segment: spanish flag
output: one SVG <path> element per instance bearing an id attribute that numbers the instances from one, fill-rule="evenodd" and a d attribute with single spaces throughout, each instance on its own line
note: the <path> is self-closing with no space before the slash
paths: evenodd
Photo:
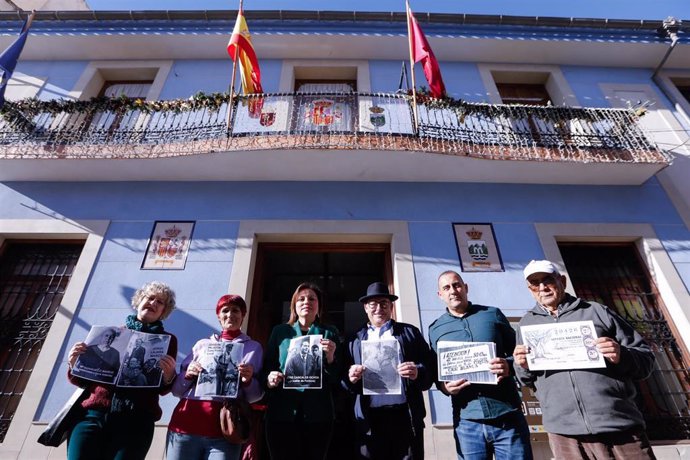
<path id="1" fill-rule="evenodd" d="M 250 33 L 241 8 L 240 8 L 234 28 L 233 32 L 227 47 L 227 51 L 233 61 L 237 55 L 241 79 L 243 94 L 263 93 L 259 64 L 255 51 L 251 42 Z M 260 105 L 254 111 L 250 101 L 250 113 L 258 112 L 254 116 L 259 117 L 261 109 Z"/>

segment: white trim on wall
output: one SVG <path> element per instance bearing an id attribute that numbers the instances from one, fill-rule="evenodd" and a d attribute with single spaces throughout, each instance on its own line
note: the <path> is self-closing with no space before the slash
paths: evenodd
<path id="1" fill-rule="evenodd" d="M 228 292 L 238 293 L 247 299 L 251 298 L 252 281 L 258 243 L 270 242 L 317 243 L 390 243 L 393 271 L 394 289 L 400 299 L 396 303 L 396 315 L 397 319 L 421 328 L 421 322 L 407 223 L 400 221 L 294 221 L 252 220 L 240 222 Z M 250 315 L 246 315 L 244 327 Z"/>
<path id="2" fill-rule="evenodd" d="M 675 324 L 679 334 L 676 338 L 685 342 L 686 347 L 690 349 L 690 295 L 669 256 L 650 224 L 599 224 L 595 223 L 585 224 L 563 223 L 536 223 L 535 227 L 546 257 L 555 263 L 569 281 L 567 291 L 574 295 L 571 283 L 558 246 L 558 242 L 634 242 L 638 250 L 658 288 L 663 301 L 670 316 L 669 320 Z"/>
<path id="3" fill-rule="evenodd" d="M 357 92 L 371 92 L 371 85 L 368 61 L 362 60 L 284 60 L 282 64 L 279 88 L 279 92 L 294 92 L 295 68 L 318 68 L 318 67 L 335 69 L 352 68 L 356 68 Z M 320 78 L 317 74 L 314 78 Z"/>
<path id="4" fill-rule="evenodd" d="M 683 118 L 686 124 L 690 126 L 690 102 L 681 94 L 673 80 L 676 79 L 690 80 L 690 70 L 663 70 L 658 75 L 658 82 L 672 99 L 673 106 Z"/>
<path id="5" fill-rule="evenodd" d="M 54 368 L 59 367 L 58 359 L 71 324 L 102 245 L 110 220 L 89 220 L 77 221 L 53 219 L 32 219 L 30 220 L 0 220 L 0 245 L 7 239 L 42 240 L 84 240 L 84 246 L 64 295 L 60 306 L 51 326 L 43 346 L 4 441 L 0 446 L 0 458 L 17 458 L 24 447 L 24 454 L 29 447 L 33 453 L 47 456 L 51 448 L 41 446 L 36 443 L 40 427 L 34 427 L 33 423 L 36 412 L 42 399 Z"/>
<path id="6" fill-rule="evenodd" d="M 487 96 L 490 103 L 495 104 L 501 104 L 502 100 L 499 94 L 494 76 L 491 72 L 497 72 L 514 74 L 517 79 L 521 80 L 527 78 L 531 75 L 539 76 L 540 80 L 533 83 L 543 83 L 545 86 L 553 102 L 556 106 L 562 106 L 575 107 L 579 106 L 578 100 L 562 72 L 559 66 L 551 65 L 519 64 L 501 64 L 481 63 L 477 65 L 483 84 L 487 91 Z"/>
<path id="7" fill-rule="evenodd" d="M 87 99 L 97 96 L 106 80 L 154 80 L 145 98 L 150 101 L 158 99 L 172 67 L 174 61 L 168 60 L 132 61 L 90 61 L 69 95 L 75 99 Z"/>
<path id="8" fill-rule="evenodd" d="M 688 134 L 660 94 L 651 84 L 633 84 L 603 83 L 598 85 L 612 107 L 625 108 L 629 101 L 621 97 L 621 93 L 637 93 L 635 102 L 649 102 L 648 114 L 640 118 L 640 124 L 643 128 L 647 137 L 661 149 L 674 157 L 673 163 L 655 175 L 662 185 L 687 227 L 690 228 L 690 190 L 687 186 L 687 179 L 690 172 L 690 138 Z"/>

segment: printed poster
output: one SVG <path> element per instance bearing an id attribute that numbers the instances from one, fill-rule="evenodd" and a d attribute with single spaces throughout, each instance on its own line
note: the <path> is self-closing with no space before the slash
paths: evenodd
<path id="1" fill-rule="evenodd" d="M 449 341 L 439 341 L 437 345 L 438 367 L 438 381 L 451 381 L 465 379 L 471 383 L 488 384 L 498 384 L 498 376 L 490 371 L 490 360 L 496 357 L 495 342 L 471 342 Z"/>
<path id="2" fill-rule="evenodd" d="M 592 321 L 586 321 L 568 322 L 539 325 L 521 326 L 520 329 L 524 345 L 528 346 L 529 352 L 527 359 L 530 370 L 546 370 L 596 368 L 606 367 L 603 355 L 596 349 L 597 334 Z"/>
<path id="3" fill-rule="evenodd" d="M 151 334 L 131 330 L 124 327 L 100 326 L 92 326 L 85 340 L 87 347 L 86 352 L 79 356 L 72 370 L 72 375 L 89 380 L 109 384 L 115 384 L 119 387 L 160 387 L 162 376 L 162 371 L 158 365 L 161 357 L 167 354 L 170 336 L 166 334 Z"/>
<path id="4" fill-rule="evenodd" d="M 362 379 L 363 389 L 363 395 L 400 395 L 402 392 L 402 381 L 397 369 L 400 362 L 400 349 L 399 342 L 395 339 L 386 339 L 382 340 L 361 341 L 361 361 L 365 368 Z"/>
<path id="5" fill-rule="evenodd" d="M 222 342 L 209 343 L 203 352 L 197 359 L 203 369 L 198 376 L 194 395 L 198 397 L 217 397 L 236 398 L 238 393 L 240 380 L 238 367 L 243 357 L 243 353 L 244 343 Z"/>
<path id="6" fill-rule="evenodd" d="M 284 377 L 283 388 L 290 389 L 318 389 L 322 388 L 322 377 L 323 351 L 321 343 L 322 335 L 307 335 L 292 339 L 290 343 L 284 373 Z"/>

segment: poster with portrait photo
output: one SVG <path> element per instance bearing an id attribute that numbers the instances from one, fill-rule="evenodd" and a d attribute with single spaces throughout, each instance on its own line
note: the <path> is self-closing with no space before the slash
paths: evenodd
<path id="1" fill-rule="evenodd" d="M 128 331 L 132 333 L 122 363 L 117 381 L 117 387 L 134 387 L 138 388 L 155 387 L 160 386 L 162 375 L 162 371 L 159 365 L 160 359 L 167 354 L 170 338 L 168 334 L 153 334 L 136 331 Z"/>
<path id="2" fill-rule="evenodd" d="M 120 386 L 135 387 L 159 387 L 162 376 L 162 372 L 158 364 L 161 357 L 167 353 L 170 336 L 163 334 L 150 334 L 131 330 L 124 327 L 106 326 L 92 326 L 84 342 L 87 344 L 87 350 L 79 356 L 71 372 L 74 376 L 93 381 Z"/>
<path id="3" fill-rule="evenodd" d="M 126 333 L 127 329 L 123 327 L 97 326 L 92 326 L 85 340 L 87 347 L 86 351 L 78 357 L 71 371 L 72 375 L 78 377 L 89 380 L 109 384 L 114 384 L 121 365 L 121 356 L 123 356 L 129 340 L 129 334 Z"/>
<path id="4" fill-rule="evenodd" d="M 322 388 L 322 377 L 323 351 L 321 343 L 322 335 L 308 335 L 291 339 L 285 366 L 283 388 L 288 389 L 318 389 Z"/>
<path id="5" fill-rule="evenodd" d="M 230 398 L 236 398 L 239 390 L 239 366 L 243 357 L 244 343 L 222 342 L 212 342 L 207 345 L 198 358 L 199 362 L 203 368 L 198 377 L 195 392 L 195 396 L 203 398 L 219 397 Z"/>
<path id="6" fill-rule="evenodd" d="M 402 391 L 402 381 L 397 369 L 400 362 L 400 349 L 399 342 L 395 339 L 365 341 L 361 342 L 361 361 L 365 368 L 362 379 L 363 389 L 363 395 L 400 395 Z"/>

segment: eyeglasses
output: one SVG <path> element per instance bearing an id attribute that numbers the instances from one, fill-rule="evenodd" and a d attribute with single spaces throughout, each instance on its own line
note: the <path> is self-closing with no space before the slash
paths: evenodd
<path id="1" fill-rule="evenodd" d="M 548 285 L 554 285 L 558 282 L 554 275 L 546 275 L 541 278 L 533 278 L 528 280 L 529 288 L 533 290 L 538 290 L 541 284 Z"/>
<path id="2" fill-rule="evenodd" d="M 157 304 L 164 305 L 165 303 L 164 301 L 154 295 L 150 295 L 146 297 L 149 302 L 153 302 Z"/>
<path id="3" fill-rule="evenodd" d="M 392 307 L 392 302 L 388 300 L 371 300 L 366 303 L 367 306 L 372 309 L 375 309 L 377 306 L 382 308 L 383 309 L 387 309 Z"/>

